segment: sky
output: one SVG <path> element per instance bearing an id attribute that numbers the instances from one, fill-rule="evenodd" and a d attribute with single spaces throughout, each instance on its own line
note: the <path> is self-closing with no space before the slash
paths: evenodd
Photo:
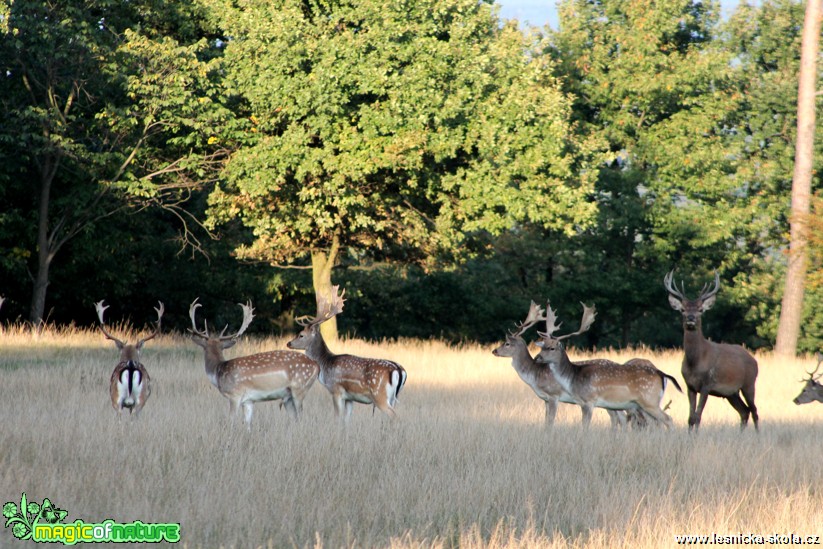
<path id="1" fill-rule="evenodd" d="M 500 5 L 500 14 L 503 19 L 516 19 L 522 22 L 527 22 L 533 26 L 542 27 L 546 24 L 550 24 L 553 28 L 557 29 L 557 19 L 556 0 L 496 0 L 496 4 Z M 740 0 L 721 0 L 721 6 L 723 17 L 728 16 L 740 2 Z M 758 3 L 750 1 L 750 5 Z"/>

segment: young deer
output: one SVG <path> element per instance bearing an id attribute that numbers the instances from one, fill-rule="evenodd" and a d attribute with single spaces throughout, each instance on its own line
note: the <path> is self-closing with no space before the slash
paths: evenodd
<path id="1" fill-rule="evenodd" d="M 545 402 L 545 425 L 553 425 L 556 415 L 558 402 L 580 405 L 582 413 L 582 422 L 585 427 L 590 424 L 592 416 L 592 406 L 585 403 L 580 403 L 567 393 L 555 378 L 550 368 L 536 362 L 530 354 L 526 343 L 522 336 L 529 328 L 538 322 L 545 320 L 542 308 L 532 301 L 526 319 L 518 325 L 517 331 L 506 336 L 506 341 L 491 352 L 495 356 L 512 358 L 512 365 L 519 376 L 526 384 L 530 386 L 537 396 Z M 617 411 L 607 410 L 610 416 L 613 428 L 622 425 L 626 422 Z"/>
<path id="2" fill-rule="evenodd" d="M 317 311 L 314 317 L 302 317 L 296 321 L 304 328 L 297 336 L 286 344 L 289 348 L 305 350 L 307 356 L 317 362 L 320 367 L 319 380 L 332 394 L 336 414 L 347 422 L 350 418 L 354 402 L 372 404 L 392 418 L 396 417 L 394 406 L 400 391 L 406 381 L 407 374 L 403 367 L 396 363 L 388 360 L 365 358 L 348 355 L 336 355 L 329 350 L 320 333 L 320 325 L 343 311 L 344 298 L 338 287 L 334 285 L 330 302 L 319 296 L 317 300 Z"/>
<path id="3" fill-rule="evenodd" d="M 813 372 L 807 372 L 809 378 L 804 380 L 805 386 L 799 395 L 794 399 L 794 403 L 798 405 L 816 401 L 823 402 L 823 385 L 818 381 L 823 376 L 823 372 L 817 374 L 823 361 L 823 354 L 817 352 L 816 357 L 818 362 L 817 366 Z"/>
<path id="4" fill-rule="evenodd" d="M 661 410 L 660 406 L 668 381 L 672 381 L 677 389 L 682 391 L 673 377 L 659 370 L 648 362 L 638 358 L 624 365 L 603 359 L 572 363 L 565 350 L 562 340 L 586 332 L 594 321 L 596 314 L 594 307 L 583 306 L 584 311 L 579 330 L 562 336 L 552 336 L 558 329 L 555 312 L 547 305 L 546 324 L 546 333 L 540 333 L 542 339 L 537 345 L 542 348 L 537 360 L 548 365 L 564 390 L 578 402 L 611 410 L 642 411 L 661 422 L 669 429 L 673 426 L 671 418 Z"/>
<path id="5" fill-rule="evenodd" d="M 244 422 L 250 431 L 254 403 L 279 399 L 296 421 L 302 411 L 303 399 L 317 377 L 319 370 L 318 365 L 301 353 L 282 350 L 264 352 L 226 360 L 223 355 L 223 350 L 232 347 L 249 326 L 254 316 L 251 304 L 239 304 L 243 311 L 243 320 L 238 332 L 225 336 L 226 326 L 218 336 L 210 334 L 206 322 L 202 331 L 198 329 L 195 317 L 197 308 L 201 307 L 196 298 L 188 310 L 193 327 L 189 331 L 193 342 L 204 349 L 205 361 L 205 370 L 211 382 L 230 403 L 230 416 L 234 417 L 242 406 L 244 414 Z"/>
<path id="6" fill-rule="evenodd" d="M 159 308 L 154 308 L 158 316 L 156 328 L 152 334 L 140 340 L 134 345 L 128 344 L 112 336 L 105 326 L 104 314 L 107 307 L 102 300 L 95 304 L 101 330 L 108 340 L 112 340 L 120 351 L 120 359 L 110 378 L 110 394 L 112 406 L 118 413 L 118 417 L 122 417 L 123 410 L 127 409 L 136 418 L 144 406 L 151 393 L 151 379 L 145 367 L 140 360 L 140 354 L 144 343 L 157 336 L 160 332 L 161 322 L 164 311 L 164 304 L 159 301 Z"/>
<path id="7" fill-rule="evenodd" d="M 697 299 L 691 300 L 685 296 L 685 288 L 682 283 L 680 291 L 673 283 L 673 270 L 664 277 L 664 285 L 668 293 L 669 302 L 672 308 L 682 313 L 684 333 L 684 356 L 681 371 L 687 386 L 690 409 L 688 424 L 690 430 L 699 428 L 703 411 L 709 395 L 726 398 L 740 416 L 742 430 L 746 427 L 750 414 L 757 430 L 759 418 L 755 404 L 755 383 L 758 372 L 758 362 L 740 345 L 717 343 L 707 340 L 702 333 L 702 314 L 714 305 L 719 286 L 719 275 L 715 273 L 714 287 L 710 289 L 708 284 L 704 285 Z"/>

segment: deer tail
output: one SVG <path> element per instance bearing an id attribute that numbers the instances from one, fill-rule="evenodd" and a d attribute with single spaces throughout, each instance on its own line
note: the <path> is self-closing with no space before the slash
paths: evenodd
<path id="1" fill-rule="evenodd" d="M 683 393 L 682 389 L 677 380 L 672 376 L 662 371 L 658 370 L 659 375 L 660 375 L 664 385 L 664 391 L 667 380 L 669 380 L 672 382 L 679 392 Z"/>

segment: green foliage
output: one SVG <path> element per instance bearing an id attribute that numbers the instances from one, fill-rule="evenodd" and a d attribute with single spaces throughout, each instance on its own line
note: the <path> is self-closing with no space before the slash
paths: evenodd
<path id="1" fill-rule="evenodd" d="M 238 256 L 280 263 L 299 261 L 313 250 L 328 250 L 335 237 L 358 258 L 363 254 L 432 266 L 462 256 L 472 247 L 474 234 L 503 231 L 519 221 L 529 220 L 566 233 L 590 222 L 595 209 L 587 199 L 592 184 L 582 172 L 591 148 L 570 141 L 570 104 L 551 74 L 549 60 L 525 55 L 530 43 L 514 25 L 501 27 L 488 4 L 465 0 L 433 2 L 247 2 L 239 9 L 230 3 L 210 2 L 228 39 L 223 60 L 227 91 L 246 118 L 246 129 L 235 137 L 243 146 L 234 152 L 226 172 L 227 183 L 212 193 L 210 219 L 213 227 L 238 217 L 254 231 L 255 242 L 239 248 Z"/>
<path id="2" fill-rule="evenodd" d="M 740 146 L 734 177 L 748 200 L 748 211 L 742 212 L 741 217 L 745 222 L 744 245 L 737 253 L 751 263 L 751 268 L 737 275 L 739 286 L 735 288 L 738 301 L 755 304 L 747 312 L 747 320 L 755 325 L 760 336 L 771 341 L 775 339 L 784 279 L 788 241 L 789 198 L 791 191 L 797 118 L 797 89 L 804 10 L 803 4 L 787 0 L 762 2 L 758 8 L 742 5 L 728 22 L 724 45 L 735 54 L 741 71 L 745 76 L 745 92 L 738 127 Z M 810 266 L 799 348 L 800 352 L 817 350 L 822 342 L 817 328 L 823 320 L 819 291 L 815 286 L 814 259 Z M 816 170 L 819 171 L 823 146 L 823 135 L 816 133 Z M 812 189 L 821 189 L 820 178 L 814 177 Z"/>

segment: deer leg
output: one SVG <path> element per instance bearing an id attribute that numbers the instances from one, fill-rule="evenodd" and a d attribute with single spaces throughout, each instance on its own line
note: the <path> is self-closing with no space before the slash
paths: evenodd
<path id="1" fill-rule="evenodd" d="M 751 387 L 744 387 L 741 392 L 746 404 L 747 404 L 754 424 L 755 430 L 759 430 L 759 418 L 756 406 L 754 400 L 755 395 L 755 391 L 754 384 L 752 384 Z"/>
<path id="2" fill-rule="evenodd" d="M 740 416 L 740 426 L 741 430 L 745 429 L 749 420 L 750 412 L 749 408 L 743 401 L 739 394 L 735 393 L 726 397 L 731 406 L 737 411 Z"/>
<path id="3" fill-rule="evenodd" d="M 339 417 L 343 417 L 345 412 L 345 408 L 346 408 L 344 396 L 342 392 L 334 392 L 332 396 L 336 415 Z"/>
<path id="4" fill-rule="evenodd" d="M 253 412 L 253 401 L 247 401 L 242 403 L 243 410 L 244 414 L 244 422 L 250 432 L 251 429 L 251 423 Z"/>
<path id="5" fill-rule="evenodd" d="M 626 425 L 626 416 L 619 411 L 611 410 L 606 409 L 607 413 L 609 414 L 611 423 L 611 427 L 613 430 L 618 429 L 623 430 Z"/>
<path id="6" fill-rule="evenodd" d="M 705 407 L 708 397 L 708 390 L 702 389 L 701 390 L 695 407 L 695 401 L 697 397 L 697 393 L 693 390 L 689 389 L 690 412 L 689 421 L 689 430 L 698 430 L 701 421 L 703 410 Z"/>
<path id="7" fill-rule="evenodd" d="M 582 423 L 584 427 L 588 428 L 591 422 L 592 416 L 592 406 L 588 404 L 581 404 L 582 418 Z"/>
<path id="8" fill-rule="evenodd" d="M 350 420 L 353 408 L 353 401 L 349 400 L 346 400 L 344 404 L 345 404 L 344 420 L 347 424 Z"/>
<path id="9" fill-rule="evenodd" d="M 294 400 L 292 396 L 287 396 L 283 401 L 285 407 L 291 416 L 295 421 L 298 420 L 298 413 L 296 405 Z"/>
<path id="10" fill-rule="evenodd" d="M 663 424 L 669 430 L 673 428 L 673 423 L 671 417 L 660 409 L 653 406 L 644 406 L 643 411 L 651 416 Z M 697 424 L 699 426 L 699 416 Z"/>
<path id="11" fill-rule="evenodd" d="M 545 411 L 544 422 L 545 426 L 552 426 L 554 422 L 556 416 L 557 408 L 557 399 L 551 398 L 545 401 Z"/>

